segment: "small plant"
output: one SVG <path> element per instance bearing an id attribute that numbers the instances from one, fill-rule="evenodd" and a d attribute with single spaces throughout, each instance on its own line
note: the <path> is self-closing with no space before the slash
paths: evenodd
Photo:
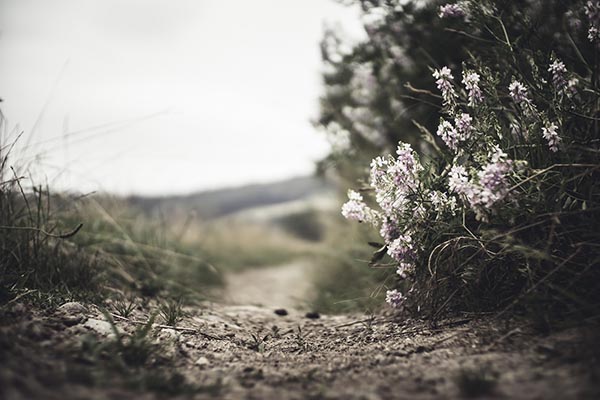
<path id="1" fill-rule="evenodd" d="M 151 356 L 157 353 L 159 345 L 151 341 L 150 336 L 156 317 L 156 313 L 152 314 L 146 323 L 137 327 L 132 335 L 124 335 L 118 329 L 111 315 L 105 309 L 102 312 L 105 318 L 110 324 L 115 337 L 114 341 L 106 343 L 106 347 L 114 362 L 124 368 L 131 367 L 140 367 L 146 364 L 150 360 Z"/>
<path id="2" fill-rule="evenodd" d="M 152 392 L 168 396 L 187 395 L 202 392 L 217 395 L 224 387 L 220 380 L 205 386 L 196 386 L 189 383 L 181 373 L 171 368 L 162 367 L 153 360 L 161 354 L 162 345 L 153 340 L 152 331 L 157 314 L 151 315 L 147 322 L 138 326 L 132 335 L 124 334 L 118 330 L 114 321 L 108 312 L 104 309 L 103 314 L 105 318 L 111 325 L 115 338 L 111 340 L 99 340 L 92 336 L 84 336 L 80 347 L 77 351 L 77 359 L 86 361 L 83 369 L 79 363 L 68 373 L 78 379 L 85 379 L 88 385 L 104 386 L 108 384 L 129 389 Z"/>
<path id="3" fill-rule="evenodd" d="M 117 314 L 118 315 L 124 318 L 129 318 L 135 310 L 137 308 L 138 304 L 136 297 L 133 295 L 126 299 L 124 298 L 119 298 L 114 301 L 113 306 L 114 309 Z"/>
<path id="4" fill-rule="evenodd" d="M 260 353 L 264 353 L 266 348 L 266 343 L 272 334 L 269 333 L 263 336 L 261 331 L 250 334 L 252 340 L 247 343 L 247 347 L 252 350 Z"/>
<path id="5" fill-rule="evenodd" d="M 306 339 L 312 334 L 309 332 L 303 331 L 300 325 L 298 325 L 295 330 L 294 333 L 294 338 L 298 351 L 304 351 L 308 349 L 309 345 L 309 344 Z"/>
<path id="6" fill-rule="evenodd" d="M 184 302 L 182 297 L 175 299 L 169 299 L 160 303 L 159 308 L 159 312 L 161 317 L 166 324 L 171 326 L 175 326 L 184 319 L 187 315 L 183 308 Z"/>
<path id="7" fill-rule="evenodd" d="M 281 332 L 280 328 L 276 325 L 273 325 L 271 328 L 271 336 L 276 339 L 280 339 L 281 337 Z"/>

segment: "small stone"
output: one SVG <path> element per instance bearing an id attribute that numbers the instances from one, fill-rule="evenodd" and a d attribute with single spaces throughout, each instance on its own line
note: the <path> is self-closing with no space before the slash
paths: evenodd
<path id="1" fill-rule="evenodd" d="M 84 318 L 85 314 L 87 310 L 83 305 L 77 302 L 69 302 L 64 304 L 57 308 L 56 313 L 59 319 L 67 326 L 73 326 L 81 322 Z"/>
<path id="2" fill-rule="evenodd" d="M 116 337 L 111 325 L 109 322 L 103 320 L 93 319 L 88 319 L 83 325 L 84 327 L 93 331 L 97 333 L 102 336 L 106 336 L 107 337 L 112 338 Z"/>
<path id="3" fill-rule="evenodd" d="M 170 328 L 163 328 L 165 329 L 161 329 L 159 336 L 160 339 L 165 340 L 174 340 L 179 339 L 180 335 L 180 334 L 177 330 Z"/>
<path id="4" fill-rule="evenodd" d="M 200 357 L 196 360 L 195 365 L 200 366 L 206 366 L 210 364 L 210 362 L 206 357 L 202 356 L 203 357 Z"/>
<path id="5" fill-rule="evenodd" d="M 309 312 L 305 314 L 305 317 L 311 319 L 318 319 L 320 318 L 320 314 L 317 312 Z"/>
<path id="6" fill-rule="evenodd" d="M 81 314 L 87 312 L 87 309 L 81 304 L 77 302 L 68 302 L 58 307 L 57 311 L 67 314 Z"/>
<path id="7" fill-rule="evenodd" d="M 288 311 L 286 309 L 280 308 L 282 309 L 277 309 L 273 312 L 277 315 L 282 316 L 286 316 L 288 315 Z"/>

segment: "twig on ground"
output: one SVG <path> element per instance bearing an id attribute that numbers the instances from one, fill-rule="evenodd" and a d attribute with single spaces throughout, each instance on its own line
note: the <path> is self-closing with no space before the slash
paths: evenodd
<path id="1" fill-rule="evenodd" d="M 485 348 L 485 352 L 492 350 L 495 346 L 499 344 L 511 336 L 518 333 L 522 333 L 522 327 L 518 327 L 511 330 L 499 338 L 495 340 L 491 343 Z"/>
<path id="2" fill-rule="evenodd" d="M 25 296 L 38 291 L 39 290 L 35 289 L 33 290 L 28 290 L 22 293 L 21 293 L 12 299 L 10 300 L 5 304 L 1 306 L 2 308 L 6 307 L 11 304 L 14 303 Z"/>
<path id="3" fill-rule="evenodd" d="M 194 334 L 198 334 L 207 338 L 215 340 L 226 340 L 226 339 L 203 332 L 198 329 L 194 328 L 184 327 L 178 327 L 169 325 L 157 324 L 153 324 L 152 327 L 154 328 L 167 329 L 171 329 L 182 332 L 187 333 Z M 147 321 L 142 321 L 130 319 L 113 313 L 110 313 L 111 316 L 120 320 L 127 321 L 135 324 L 142 325 L 147 324 Z"/>
<path id="4" fill-rule="evenodd" d="M 373 324 L 389 322 L 396 320 L 395 316 L 394 318 L 383 319 L 379 320 L 376 319 L 374 320 L 370 318 L 363 319 L 361 320 L 357 320 L 350 322 L 338 325 L 335 325 L 334 328 L 340 328 L 347 327 L 368 322 L 370 322 Z"/>

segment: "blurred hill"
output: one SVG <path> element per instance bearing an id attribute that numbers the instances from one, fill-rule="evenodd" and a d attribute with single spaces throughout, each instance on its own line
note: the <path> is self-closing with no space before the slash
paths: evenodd
<path id="1" fill-rule="evenodd" d="M 174 217 L 188 215 L 192 213 L 202 219 L 211 219 L 258 208 L 280 208 L 272 206 L 279 206 L 292 203 L 297 204 L 308 202 L 312 203 L 314 199 L 335 198 L 335 188 L 333 183 L 323 178 L 308 176 L 310 177 L 297 177 L 273 183 L 261 184 L 255 184 L 237 187 L 198 192 L 186 195 L 151 197 L 139 196 L 132 196 L 127 199 L 129 203 L 149 215 L 159 215 Z"/>

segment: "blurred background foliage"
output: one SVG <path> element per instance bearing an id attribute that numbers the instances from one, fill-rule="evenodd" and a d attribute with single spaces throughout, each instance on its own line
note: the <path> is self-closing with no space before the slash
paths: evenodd
<path id="1" fill-rule="evenodd" d="M 422 135 L 415 122 L 430 132 L 435 132 L 440 119 L 441 99 L 431 74 L 433 70 L 446 66 L 453 70 L 460 70 L 463 63 L 482 59 L 500 69 L 518 72 L 528 69 L 528 48 L 548 58 L 550 54 L 559 54 L 566 64 L 578 67 L 574 72 L 585 73 L 580 57 L 591 60 L 596 57 L 597 49 L 586 39 L 587 31 L 582 23 L 584 2 L 580 2 L 580 14 L 573 14 L 573 1 L 563 0 L 543 1 L 529 0 L 476 2 L 481 5 L 493 7 L 495 14 L 502 19 L 508 38 L 518 38 L 513 47 L 517 58 L 510 57 L 497 45 L 499 37 L 503 39 L 505 33 L 498 29 L 479 29 L 473 32 L 464 31 L 460 19 L 441 19 L 438 15 L 441 6 L 449 2 L 437 0 L 358 0 L 343 2 L 349 5 L 361 7 L 368 39 L 360 43 L 351 43 L 343 37 L 343 33 L 330 29 L 325 31 L 321 46 L 323 62 L 323 79 L 325 90 L 320 100 L 321 112 L 314 122 L 315 126 L 326 134 L 334 145 L 331 154 L 320 162 L 320 171 L 333 170 L 350 186 L 366 176 L 369 163 L 374 156 L 393 152 L 399 141 L 409 143 L 421 154 L 428 154 L 432 145 Z M 435 137 L 436 143 L 441 146 L 442 141 Z M 574 50 L 574 41 L 579 49 Z"/>

